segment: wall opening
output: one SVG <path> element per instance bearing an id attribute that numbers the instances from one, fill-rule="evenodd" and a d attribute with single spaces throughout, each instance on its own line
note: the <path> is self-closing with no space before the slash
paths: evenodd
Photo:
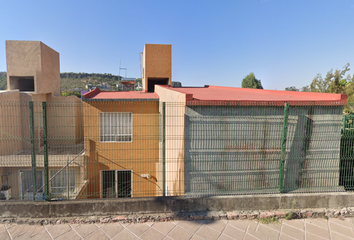
<path id="1" fill-rule="evenodd" d="M 154 92 L 154 86 L 157 85 L 169 85 L 169 78 L 148 78 L 148 92 Z"/>
<path id="2" fill-rule="evenodd" d="M 132 197 L 132 171 L 130 170 L 104 170 L 101 172 L 102 188 L 102 197 L 105 198 L 121 198 Z"/>
<path id="3" fill-rule="evenodd" d="M 10 90 L 17 90 L 25 92 L 33 92 L 35 91 L 34 82 L 34 77 L 32 76 L 20 77 L 10 76 Z"/>

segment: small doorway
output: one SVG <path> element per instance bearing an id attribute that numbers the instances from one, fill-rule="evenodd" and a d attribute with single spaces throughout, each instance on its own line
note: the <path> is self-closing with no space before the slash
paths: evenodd
<path id="1" fill-rule="evenodd" d="M 132 170 L 102 170 L 101 173 L 101 194 L 102 198 L 123 198 L 132 197 Z"/>

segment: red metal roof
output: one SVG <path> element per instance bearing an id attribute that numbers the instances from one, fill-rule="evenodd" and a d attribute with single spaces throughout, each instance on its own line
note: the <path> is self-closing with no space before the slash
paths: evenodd
<path id="1" fill-rule="evenodd" d="M 135 85 L 135 81 L 131 81 L 123 80 L 120 82 L 124 85 Z"/>
<path id="2" fill-rule="evenodd" d="M 92 99 L 99 100 L 103 100 L 103 99 L 107 100 L 122 99 L 159 99 L 159 97 L 157 93 L 151 93 L 132 91 L 102 91 L 98 88 L 95 89 L 83 95 L 85 100 Z"/>
<path id="3" fill-rule="evenodd" d="M 169 86 L 160 85 L 163 87 L 186 94 L 187 105 L 267 105 L 275 105 L 279 106 L 288 103 L 292 105 L 345 105 L 347 102 L 347 95 L 343 94 L 321 93 L 308 92 L 288 91 L 269 90 L 227 87 L 214 86 L 196 87 L 177 87 L 173 88 Z M 155 100 L 159 99 L 158 93 L 153 93 L 130 91 L 102 91 L 97 88 L 83 95 L 85 100 L 121 100 L 125 99 L 130 100 L 135 99 L 142 100 L 155 99 Z"/>
<path id="4" fill-rule="evenodd" d="M 243 103 L 246 105 L 263 105 L 271 103 L 278 105 L 283 105 L 285 102 L 293 105 L 345 105 L 347 101 L 347 95 L 343 94 L 321 93 L 307 92 L 287 91 L 255 89 L 231 87 L 209 86 L 203 87 L 185 87 L 169 88 L 172 90 L 187 94 L 187 104 L 198 104 L 198 102 L 220 103 L 225 102 L 232 103 Z"/>

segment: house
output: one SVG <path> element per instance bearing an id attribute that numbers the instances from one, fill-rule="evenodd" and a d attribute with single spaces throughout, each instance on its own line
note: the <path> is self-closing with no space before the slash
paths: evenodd
<path id="1" fill-rule="evenodd" d="M 94 197 L 108 198 L 115 197 L 138 197 L 157 196 L 161 195 L 161 179 L 158 175 L 162 172 L 159 163 L 159 153 L 160 133 L 159 124 L 160 118 L 158 97 L 156 93 L 141 93 L 133 91 L 117 92 L 102 92 L 97 88 L 94 90 L 85 94 L 83 98 L 84 104 L 84 133 L 86 141 L 87 171 L 89 184 L 87 190 L 87 195 Z"/>
<path id="2" fill-rule="evenodd" d="M 225 194 L 276 193 L 280 190 L 279 181 L 282 177 L 281 192 L 343 191 L 338 185 L 339 179 L 340 131 L 342 124 L 342 111 L 347 99 L 345 95 L 249 89 L 213 86 L 195 87 L 171 87 L 171 45 L 145 44 L 143 56 L 143 92 L 107 92 L 93 91 L 85 95 L 85 102 L 91 106 L 84 116 L 90 121 L 85 126 L 85 137 L 88 138 L 86 131 L 91 126 L 99 126 L 88 132 L 92 139 L 92 161 L 98 166 L 92 174 L 95 178 L 96 188 L 91 191 L 104 196 L 106 190 L 104 176 L 106 169 L 113 171 L 127 169 L 131 172 L 138 172 L 128 185 L 132 196 L 147 196 L 139 194 L 134 190 L 135 182 L 141 182 L 142 176 L 150 175 L 156 177 L 157 190 L 150 195 L 161 195 L 161 190 L 167 195 L 177 196 L 181 195 L 196 196 Z M 157 115 L 161 116 L 160 125 L 165 122 L 163 135 L 162 129 L 150 127 L 153 136 L 161 136 L 153 141 L 147 137 L 138 148 L 135 144 L 135 138 L 141 139 L 140 131 L 131 134 L 132 143 L 115 141 L 109 143 L 100 140 L 106 127 L 102 125 L 106 115 L 117 115 L 129 113 L 135 124 L 131 130 L 138 129 L 139 124 L 133 119 L 141 117 L 135 113 L 139 103 L 151 101 L 144 94 L 152 94 L 156 109 L 148 114 L 156 114 L 156 120 L 145 118 L 150 122 L 157 122 Z M 124 157 L 128 151 L 134 152 L 138 150 L 144 158 L 138 157 L 136 161 L 159 163 L 158 167 L 145 174 L 139 165 L 110 166 L 101 162 L 112 162 L 116 165 L 125 161 L 134 162 L 135 156 Z M 284 111 L 288 103 L 287 126 L 285 133 L 283 128 L 285 116 Z M 99 157 L 104 152 L 110 152 L 114 157 Z M 285 149 L 282 143 L 285 135 Z M 154 152 L 146 145 L 153 146 Z M 284 162 L 281 168 L 282 153 Z M 112 106 L 104 109 L 103 105 Z M 91 121 L 101 121 L 96 124 Z"/>
<path id="3" fill-rule="evenodd" d="M 60 97 L 59 70 L 59 54 L 40 42 L 7 41 L 8 91 L 0 93 L 0 164 L 1 184 L 12 189 L 13 196 L 21 199 L 42 198 L 44 182 L 49 182 L 52 197 L 86 198 L 150 197 L 159 196 L 201 196 L 235 194 L 294 192 L 344 191 L 339 185 L 340 163 L 340 148 L 343 106 L 347 103 L 346 95 L 250 89 L 217 86 L 189 87 L 172 86 L 172 46 L 165 44 L 145 44 L 143 55 L 142 91 L 103 91 L 97 88 L 82 95 L 82 100 L 75 97 Z M 49 170 L 45 167 L 46 142 L 48 146 Z M 46 131 L 48 140 L 44 141 Z"/>
<path id="4" fill-rule="evenodd" d="M 136 80 L 135 78 L 122 78 L 121 81 L 121 90 L 124 91 L 133 91 L 135 90 L 135 86 Z"/>
<path id="5" fill-rule="evenodd" d="M 52 197 L 68 196 L 72 198 L 77 198 L 85 182 L 84 175 L 84 147 L 81 100 L 75 96 L 65 97 L 60 97 L 60 84 L 59 53 L 39 41 L 6 41 L 7 79 L 8 90 L 0 92 L 0 185 L 7 189 L 11 189 L 12 198 L 29 199 L 43 199 L 45 177 L 50 179 Z M 46 172 L 44 161 L 44 129 L 47 134 L 47 150 L 49 154 L 49 167 Z M 43 119 L 43 106 L 42 102 L 46 102 L 47 125 L 45 130 Z M 37 186 L 34 191 L 33 185 Z"/>
<path id="6" fill-rule="evenodd" d="M 161 49 L 156 45 L 147 44 L 143 62 L 145 77 L 149 76 L 141 92 L 131 91 L 120 91 L 104 92 L 97 88 L 83 95 L 84 107 L 84 134 L 86 142 L 87 172 L 88 180 L 87 195 L 94 198 L 162 196 L 164 187 L 163 182 L 161 132 L 160 126 L 161 112 L 161 106 L 158 95 L 153 92 L 154 84 L 171 84 L 171 65 L 163 65 L 168 68 L 157 68 L 155 64 L 171 62 L 171 45 L 162 45 Z M 151 51 L 155 49 L 159 51 Z"/>

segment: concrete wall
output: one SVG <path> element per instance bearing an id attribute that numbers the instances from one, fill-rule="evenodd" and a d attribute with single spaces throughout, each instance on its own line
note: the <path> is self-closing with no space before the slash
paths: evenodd
<path id="1" fill-rule="evenodd" d="M 19 218 L 23 217 L 35 219 L 38 218 L 53 218 L 55 220 L 60 217 L 99 216 L 130 215 L 135 212 L 141 219 L 139 214 L 159 214 L 157 216 L 165 219 L 166 213 L 175 213 L 171 217 L 176 221 L 201 215 L 196 212 L 204 212 L 210 218 L 209 212 L 214 212 L 218 218 L 220 213 L 226 217 L 225 213 L 230 211 L 234 218 L 237 213 L 233 211 L 245 211 L 240 217 L 247 217 L 248 211 L 269 211 L 278 210 L 283 211 L 292 207 L 291 211 L 299 212 L 303 209 L 325 209 L 338 210 L 344 208 L 350 208 L 354 207 L 354 194 L 349 191 L 344 193 L 281 194 L 264 195 L 229 196 L 200 198 L 175 197 L 157 198 L 152 198 L 96 200 L 58 201 L 49 202 L 39 201 L 0 201 L 0 217 L 5 218 Z M 145 217 L 150 218 L 148 215 Z M 324 210 L 319 211 L 324 212 Z"/>
<path id="2" fill-rule="evenodd" d="M 47 107 L 47 111 L 48 117 L 47 121 L 48 127 L 49 144 L 56 145 L 74 145 L 79 143 L 84 140 L 83 126 L 84 128 L 83 118 L 84 120 L 83 111 L 83 104 L 81 100 L 75 96 L 62 97 L 58 97 L 48 96 Z"/>
<path id="3" fill-rule="evenodd" d="M 42 94 L 51 93 L 55 96 L 60 96 L 60 78 L 59 57 L 59 53 L 55 51 L 46 45 L 39 41 L 6 41 L 7 78 L 7 82 L 8 90 L 13 90 L 17 87 L 10 82 L 11 77 L 34 77 L 34 94 Z"/>
<path id="4" fill-rule="evenodd" d="M 15 90 L 13 91 L 4 92 L 0 93 L 0 156 L 8 154 L 22 149 L 22 143 L 21 139 L 22 135 L 22 129 L 21 118 L 17 117 L 21 115 L 21 105 L 19 104 L 20 96 L 20 92 Z"/>
<path id="5" fill-rule="evenodd" d="M 20 151 L 30 151 L 30 134 L 29 101 L 34 101 L 34 109 L 35 143 L 36 149 L 43 147 L 43 123 L 42 102 L 47 102 L 47 112 L 48 140 L 50 145 L 75 145 L 83 141 L 83 117 L 81 100 L 75 96 L 63 97 L 54 97 L 49 94 L 32 94 L 19 92 L 18 90 L 13 90 L 0 93 L 0 147 L 0 155 L 13 154 Z"/>
<path id="6" fill-rule="evenodd" d="M 145 44 L 143 55 L 143 78 L 142 76 L 143 91 L 148 91 L 148 78 L 169 78 L 168 85 L 171 86 L 172 76 L 171 66 L 172 62 L 172 46 L 165 44 Z"/>
<path id="7" fill-rule="evenodd" d="M 186 106 L 185 135 L 185 177 L 186 195 L 204 195 L 256 193 L 267 193 L 278 192 L 279 166 L 280 158 L 284 107 L 237 107 L 215 106 Z M 289 117 L 284 187 L 285 191 L 326 191 L 330 189 L 338 191 L 339 173 L 340 133 L 342 107 L 290 107 Z"/>
<path id="8" fill-rule="evenodd" d="M 169 196 L 180 196 L 185 194 L 184 185 L 184 170 L 185 166 L 184 146 L 185 148 L 184 138 L 185 114 L 186 94 L 171 90 L 169 87 L 155 86 L 155 92 L 160 96 L 160 113 L 162 113 L 162 102 L 166 103 L 165 111 L 166 116 L 165 117 L 166 125 L 165 129 L 166 143 L 165 150 L 166 148 L 166 184 Z M 159 162 L 162 164 L 162 155 Z M 161 144 L 160 148 L 162 148 Z"/>
<path id="9" fill-rule="evenodd" d="M 84 103 L 84 130 L 86 141 L 87 163 L 87 174 L 89 181 L 89 185 L 87 191 L 88 197 L 98 198 L 102 195 L 100 174 L 102 170 L 132 170 L 133 176 L 132 189 L 133 187 L 133 197 L 156 196 L 161 196 L 162 190 L 158 183 L 162 180 L 158 178 L 160 173 L 157 164 L 159 160 L 159 145 L 160 133 L 159 124 L 160 118 L 158 101 L 112 101 L 108 102 L 98 101 L 89 101 Z M 132 112 L 133 122 L 133 138 L 132 142 L 100 142 L 99 135 L 99 112 Z M 149 179 L 140 176 L 142 174 L 151 174 Z"/>
<path id="10" fill-rule="evenodd" d="M 33 76 L 37 82 L 37 78 L 41 78 L 40 74 L 41 70 L 41 49 L 39 41 L 6 41 L 6 50 L 7 72 L 7 84 L 8 90 L 12 90 L 10 82 L 10 76 Z"/>
<path id="11" fill-rule="evenodd" d="M 41 45 L 41 70 L 42 70 L 40 82 L 37 82 L 36 85 L 38 93 L 52 93 L 53 96 L 60 96 L 61 91 L 60 86 L 60 68 L 59 53 L 54 50 L 43 43 L 41 42 L 40 47 Z"/>
<path id="12" fill-rule="evenodd" d="M 0 171 L 7 175 L 12 189 L 13 198 L 19 198 L 19 170 L 29 169 L 32 166 L 30 132 L 29 101 L 33 101 L 34 105 L 34 128 L 35 138 L 36 164 L 39 169 L 43 167 L 44 162 L 43 149 L 43 121 L 42 102 L 47 102 L 47 113 L 49 156 L 49 166 L 59 168 L 66 165 L 68 158 L 71 160 L 76 157 L 79 152 L 83 150 L 84 146 L 83 141 L 83 124 L 82 103 L 80 99 L 74 96 L 68 97 L 54 97 L 49 94 L 35 94 L 19 92 L 17 89 L 0 93 Z M 77 183 L 80 184 L 84 182 L 85 172 L 85 167 L 84 156 L 79 156 L 71 166 L 75 166 L 78 168 L 77 175 Z"/>

